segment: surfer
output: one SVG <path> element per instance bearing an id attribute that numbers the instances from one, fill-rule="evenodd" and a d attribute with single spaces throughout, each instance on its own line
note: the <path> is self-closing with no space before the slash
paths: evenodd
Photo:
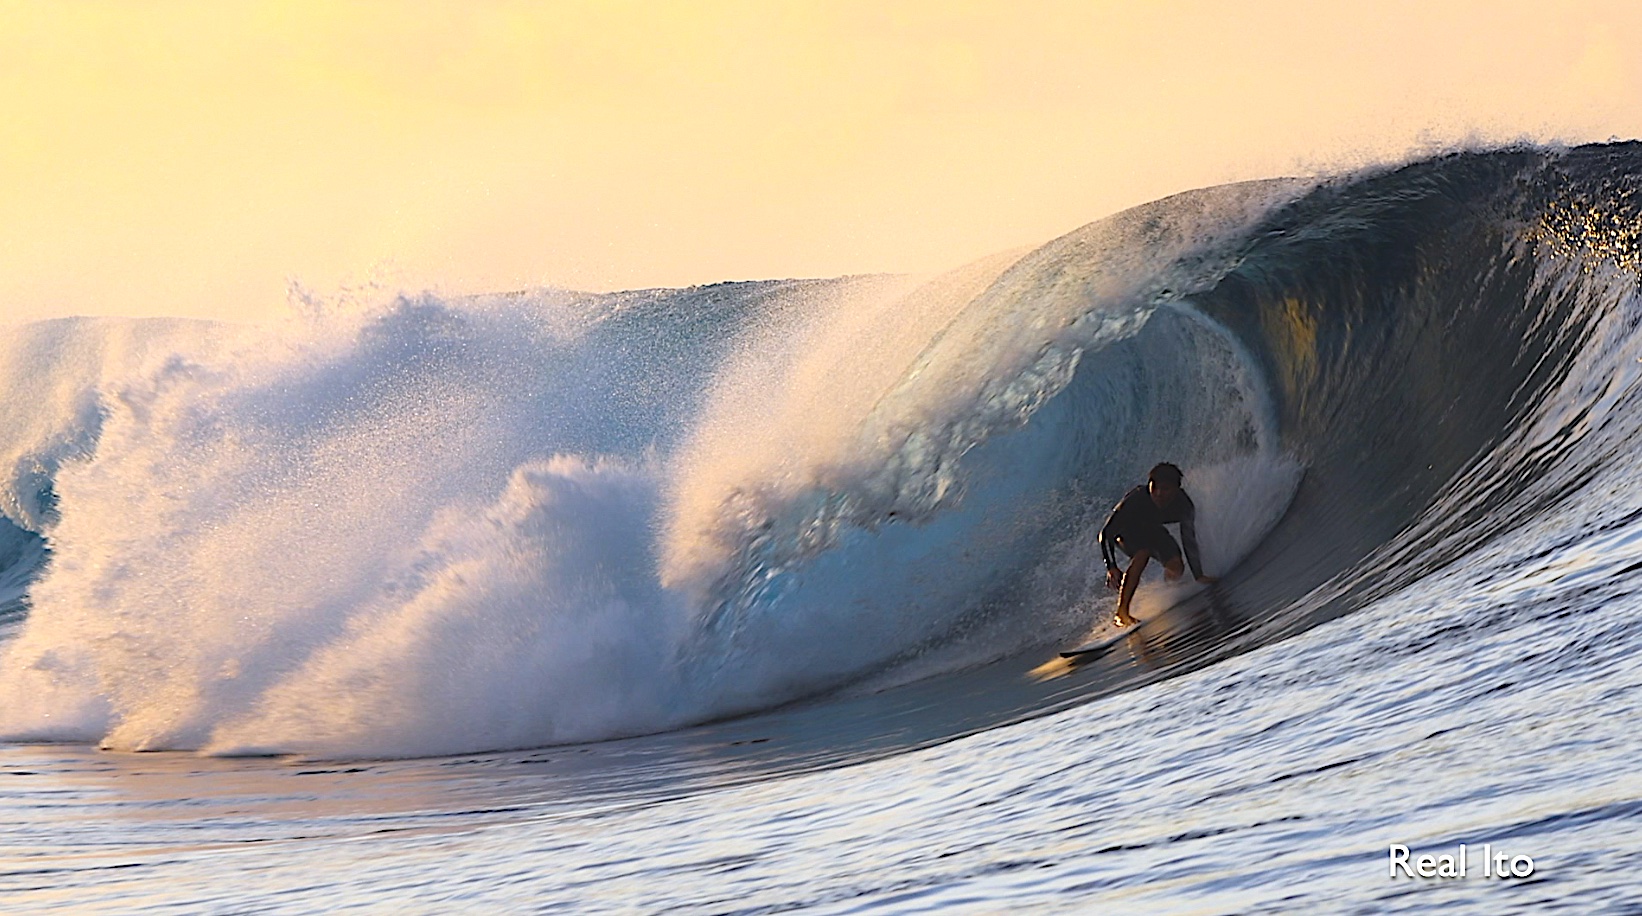
<path id="1" fill-rule="evenodd" d="M 1148 562 L 1155 556 L 1163 563 L 1166 581 L 1175 581 L 1183 575 L 1182 548 L 1163 526 L 1168 523 L 1179 523 L 1185 558 L 1198 582 L 1213 584 L 1218 579 L 1202 574 L 1195 525 L 1195 505 L 1182 487 L 1182 472 L 1173 463 L 1161 463 L 1151 468 L 1147 485 L 1133 487 L 1115 506 L 1099 534 L 1099 540 L 1107 568 L 1107 587 L 1119 590 L 1119 602 L 1114 621 L 1120 628 L 1131 625 L 1136 621 L 1129 612 L 1131 601 Z M 1120 569 L 1115 556 L 1117 549 L 1131 557 L 1127 569 Z"/>

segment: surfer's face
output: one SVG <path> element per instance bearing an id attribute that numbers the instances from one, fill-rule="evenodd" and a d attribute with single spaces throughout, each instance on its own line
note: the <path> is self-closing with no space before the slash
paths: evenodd
<path id="1" fill-rule="evenodd" d="M 1148 484 L 1149 495 L 1156 506 L 1162 507 L 1172 500 L 1180 488 L 1152 479 Z"/>

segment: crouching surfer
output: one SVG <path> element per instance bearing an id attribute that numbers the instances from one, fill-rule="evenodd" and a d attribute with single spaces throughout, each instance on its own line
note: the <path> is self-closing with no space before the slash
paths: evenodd
<path id="1" fill-rule="evenodd" d="M 1107 587 L 1119 590 L 1119 601 L 1114 621 L 1121 628 L 1136 622 L 1128 609 L 1147 564 L 1154 556 L 1163 563 L 1166 581 L 1177 581 L 1183 574 L 1182 549 L 1163 525 L 1179 523 L 1185 558 L 1198 582 L 1213 584 L 1218 579 L 1202 574 L 1195 528 L 1195 505 L 1182 487 L 1182 473 L 1174 463 L 1160 463 L 1151 469 L 1147 485 L 1133 487 L 1115 506 L 1099 534 L 1099 540 L 1107 568 Z M 1126 569 L 1120 568 L 1115 555 L 1120 550 L 1130 558 Z"/>

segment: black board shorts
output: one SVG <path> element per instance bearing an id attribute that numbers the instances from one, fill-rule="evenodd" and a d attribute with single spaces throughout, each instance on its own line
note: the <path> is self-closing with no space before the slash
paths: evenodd
<path id="1" fill-rule="evenodd" d="M 1117 547 L 1130 557 L 1142 550 L 1147 550 L 1151 557 L 1165 563 L 1180 558 L 1182 554 L 1181 548 L 1171 534 L 1161 525 L 1122 532 L 1115 536 L 1113 540 Z"/>

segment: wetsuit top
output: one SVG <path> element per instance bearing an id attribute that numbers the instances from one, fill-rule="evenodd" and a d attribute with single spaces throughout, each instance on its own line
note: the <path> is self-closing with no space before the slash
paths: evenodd
<path id="1" fill-rule="evenodd" d="M 1116 540 L 1120 538 L 1149 547 L 1157 533 L 1162 533 L 1171 548 L 1173 543 L 1162 524 L 1179 522 L 1185 557 L 1195 578 L 1202 576 L 1195 527 L 1195 506 L 1184 490 L 1179 490 L 1171 501 L 1160 508 L 1153 502 L 1147 486 L 1143 484 L 1130 490 L 1115 506 L 1098 537 L 1108 570 L 1119 568 L 1115 558 Z"/>

